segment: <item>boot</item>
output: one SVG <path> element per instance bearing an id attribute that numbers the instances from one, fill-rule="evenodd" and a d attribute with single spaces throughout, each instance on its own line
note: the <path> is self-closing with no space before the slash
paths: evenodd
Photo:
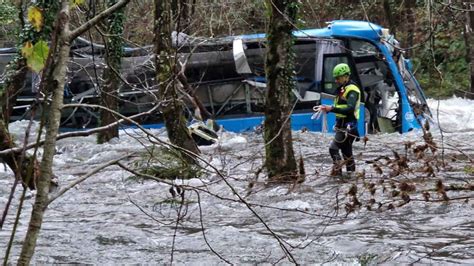
<path id="1" fill-rule="evenodd" d="M 351 156 L 350 158 L 346 160 L 346 168 L 347 172 L 355 172 L 356 168 L 355 162 L 353 158 Z"/>
<path id="2" fill-rule="evenodd" d="M 340 161 L 335 161 L 333 165 L 330 173 L 330 176 L 336 177 L 338 176 L 342 176 L 342 166 Z"/>

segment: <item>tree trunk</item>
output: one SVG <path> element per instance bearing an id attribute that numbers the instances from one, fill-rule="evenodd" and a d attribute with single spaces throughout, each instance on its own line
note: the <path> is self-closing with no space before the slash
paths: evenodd
<path id="1" fill-rule="evenodd" d="M 52 46 L 50 51 L 55 59 L 55 63 L 49 66 L 52 69 L 46 73 L 52 73 L 52 76 L 46 78 L 41 82 L 47 82 L 46 86 L 41 87 L 52 88 L 52 100 L 49 109 L 49 116 L 43 154 L 40 169 L 40 177 L 38 178 L 37 191 L 28 229 L 18 262 L 19 265 L 29 265 L 35 249 L 37 240 L 42 224 L 44 213 L 47 205 L 49 189 L 52 176 L 52 169 L 53 159 L 55 151 L 56 137 L 58 133 L 61 115 L 61 110 L 63 103 L 63 95 L 66 75 L 67 63 L 69 56 L 70 46 L 68 32 L 69 34 L 69 0 L 63 0 L 61 9 L 58 15 L 59 23 L 55 24 L 60 28 L 56 31 L 59 36 L 56 48 Z"/>
<path id="2" fill-rule="evenodd" d="M 10 69 L 7 73 L 5 94 L 2 97 L 2 105 L 3 119 L 7 125 L 9 122 L 12 109 L 21 90 L 25 84 L 28 71 L 26 60 L 20 50 L 17 53 L 17 58 L 10 62 Z M 18 1 L 17 6 L 20 11 L 19 14 L 19 19 L 21 22 L 22 29 L 20 35 L 19 34 L 18 46 L 21 47 L 28 41 L 35 43 L 39 40 L 49 40 L 51 33 L 52 26 L 59 8 L 57 1 L 39 1 L 35 5 L 40 8 L 43 12 L 44 25 L 40 31 L 36 31 L 35 28 L 30 25 L 25 26 L 23 10 L 23 1 Z M 6 100 L 3 99 L 4 96 Z"/>
<path id="3" fill-rule="evenodd" d="M 179 0 L 180 5 L 179 3 L 178 9 L 179 7 L 178 25 L 177 29 L 179 32 L 183 32 L 188 34 L 192 34 L 193 33 L 192 28 L 192 19 L 194 14 L 194 10 L 195 0 L 191 1 L 192 0 Z"/>
<path id="4" fill-rule="evenodd" d="M 173 18 L 177 11 L 172 9 L 172 0 L 155 0 L 155 47 L 156 57 L 155 62 L 157 74 L 157 79 L 159 83 L 159 92 L 158 96 L 160 100 L 162 114 L 167 131 L 169 139 L 171 143 L 191 152 L 198 154 L 199 150 L 191 136 L 186 125 L 186 119 L 184 115 L 184 110 L 182 101 L 179 97 L 176 86 L 176 74 L 177 59 L 176 52 L 172 47 L 171 32 L 175 25 Z M 186 154 L 185 152 L 181 152 L 184 159 L 191 163 L 195 160 Z"/>
<path id="5" fill-rule="evenodd" d="M 0 156 L 4 163 L 6 163 L 13 172 L 16 179 L 23 182 L 23 186 L 33 190 L 36 188 L 36 180 L 40 172 L 34 170 L 29 172 L 30 169 L 36 169 L 39 164 L 35 157 L 25 155 L 22 159 L 21 153 L 10 153 L 9 155 Z M 9 133 L 7 126 L 4 121 L 0 119 L 0 150 L 3 150 L 13 148 L 16 146 L 13 141 Z"/>
<path id="6" fill-rule="evenodd" d="M 298 1 L 278 0 L 267 0 L 266 4 L 270 18 L 268 33 L 268 43 L 265 66 L 267 82 L 267 89 L 265 111 L 264 134 L 266 156 L 265 163 L 269 178 L 280 180 L 294 180 L 298 178 L 297 173 L 297 166 L 293 149 L 290 114 L 291 116 L 291 106 L 290 102 L 292 89 L 295 88 L 294 73 L 294 53 L 292 50 L 293 40 L 292 31 L 296 22 L 297 5 Z"/>
<path id="7" fill-rule="evenodd" d="M 17 70 L 10 70 L 12 74 L 12 78 L 7 82 L 5 90 L 0 92 L 0 104 L 2 108 L 0 115 L 0 150 L 10 149 L 16 147 L 9 132 L 8 128 L 9 118 L 15 98 L 13 91 L 19 91 L 23 86 L 27 71 L 26 65 L 20 63 L 25 61 L 22 59 L 13 62 L 14 66 L 11 66 Z M 18 166 L 21 162 L 21 154 L 12 153 L 1 157 L 1 158 L 15 174 L 15 178 L 22 178 L 24 184 L 33 189 L 35 188 L 34 182 L 34 178 L 26 178 L 26 171 L 21 171 L 21 167 Z M 10 98 L 9 95 L 13 95 Z"/>
<path id="8" fill-rule="evenodd" d="M 48 88 L 51 95 L 51 103 L 49 109 L 48 120 L 42 159 L 40 169 L 40 174 L 37 184 L 37 191 L 27 232 L 18 261 L 18 265 L 29 265 L 35 249 L 38 236 L 41 228 L 44 215 L 48 202 L 48 195 L 52 173 L 53 159 L 55 151 L 56 138 L 58 134 L 61 115 L 61 111 L 63 104 L 63 97 L 66 74 L 71 42 L 78 36 L 118 9 L 126 5 L 131 0 L 122 0 L 114 6 L 107 9 L 73 31 L 69 31 L 69 0 L 61 0 L 61 8 L 57 17 L 56 27 L 53 38 L 57 40 L 50 49 L 50 53 L 49 58 L 53 58 L 52 63 L 48 64 L 44 72 L 46 76 L 42 81 L 41 88 Z"/>
<path id="9" fill-rule="evenodd" d="M 180 82 L 185 92 L 188 93 L 191 98 L 190 101 L 191 101 L 193 106 L 199 110 L 201 117 L 202 120 L 206 120 L 210 118 L 213 118 L 211 113 L 207 110 L 202 102 L 197 96 L 195 92 L 195 89 L 191 87 L 191 86 L 188 82 L 187 78 L 184 74 L 183 71 L 178 71 L 177 69 L 177 78 Z"/>
<path id="10" fill-rule="evenodd" d="M 26 64 L 26 60 L 22 57 L 20 52 L 18 52 L 18 59 L 17 59 L 10 63 L 12 68 L 7 72 L 7 80 L 5 88 L 2 92 L 0 96 L 0 103 L 2 107 L 2 117 L 3 121 L 7 124 L 9 123 L 11 114 L 20 90 L 22 89 L 25 84 L 25 82 L 28 71 Z"/>
<path id="11" fill-rule="evenodd" d="M 383 6 L 386 18 L 387 18 L 389 25 L 390 32 L 396 37 L 396 27 L 392 12 L 390 2 L 389 0 L 383 0 Z"/>
<path id="12" fill-rule="evenodd" d="M 405 0 L 404 3 L 405 14 L 406 24 L 406 32 L 405 47 L 409 48 L 413 47 L 414 43 L 414 39 L 416 23 L 416 0 Z M 406 54 L 409 59 L 412 55 L 412 49 L 408 49 L 406 53 Z"/>
<path id="13" fill-rule="evenodd" d="M 22 55 L 21 51 L 18 51 L 16 58 L 9 64 L 6 78 L 5 89 L 0 92 L 0 105 L 2 109 L 0 113 L 0 150 L 10 149 L 16 146 L 12 140 L 8 130 L 8 125 L 10 121 L 10 116 L 18 96 L 25 85 L 28 71 L 26 60 Z M 27 41 L 34 43 L 41 39 L 48 40 L 50 36 L 54 18 L 58 10 L 59 4 L 46 1 L 38 4 L 45 14 L 45 19 L 44 23 L 45 27 L 39 32 L 30 26 L 23 27 L 18 43 L 20 47 Z M 36 170 L 30 173 L 31 176 L 28 176 L 29 163 L 33 163 L 33 167 L 39 164 L 37 160 L 29 156 L 25 156 L 23 162 L 21 159 L 22 155 L 17 153 L 3 156 L 1 158 L 15 174 L 16 178 L 21 178 L 26 186 L 31 189 L 35 189 Z"/>
<path id="14" fill-rule="evenodd" d="M 474 99 L 474 53 L 472 50 L 472 45 L 474 42 L 474 36 L 473 32 L 474 28 L 474 3 L 472 0 L 468 3 L 466 3 L 466 10 L 470 10 L 466 12 L 465 39 L 466 47 L 466 58 L 469 63 L 470 69 L 470 81 L 471 79 L 470 88 L 470 93 L 466 93 L 469 99 Z"/>
<path id="15" fill-rule="evenodd" d="M 107 51 L 105 61 L 106 59 L 107 67 L 104 71 L 104 79 L 105 81 L 100 94 L 101 100 L 101 105 L 118 112 L 119 111 L 118 92 L 121 82 L 120 78 L 116 74 L 115 70 L 120 74 L 123 46 L 122 38 L 123 30 L 123 26 L 125 18 L 123 9 L 120 9 L 109 17 L 108 22 L 108 28 L 107 32 L 109 37 L 107 37 L 106 44 Z M 98 143 L 103 143 L 107 142 L 113 138 L 119 137 L 118 124 L 105 131 L 103 131 L 98 134 Z M 101 109 L 100 114 L 100 124 L 101 126 L 113 123 L 116 119 L 112 113 Z M 109 0 L 109 6 L 116 4 L 118 0 Z"/>

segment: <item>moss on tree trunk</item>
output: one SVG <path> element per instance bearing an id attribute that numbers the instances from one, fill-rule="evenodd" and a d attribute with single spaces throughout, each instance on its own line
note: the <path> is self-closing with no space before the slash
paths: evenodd
<path id="1" fill-rule="evenodd" d="M 102 105 L 110 109 L 118 112 L 119 107 L 118 98 L 118 90 L 121 84 L 121 79 L 117 77 L 116 72 L 120 73 L 122 57 L 123 45 L 122 37 L 123 31 L 123 27 L 125 18 L 123 9 L 120 9 L 109 17 L 108 22 L 108 31 L 109 36 L 106 41 L 106 49 L 107 47 L 106 59 L 107 67 L 104 72 L 104 78 L 105 82 L 100 94 Z M 118 124 L 98 134 L 98 143 L 103 143 L 107 142 L 113 138 L 119 137 Z M 100 124 L 105 125 L 113 123 L 116 119 L 112 113 L 106 110 L 101 109 L 100 114 Z M 111 6 L 117 3 L 117 0 L 109 0 L 108 6 Z"/>
<path id="2" fill-rule="evenodd" d="M 42 159 L 40 169 L 40 175 L 37 182 L 37 192 L 29 224 L 28 229 L 18 262 L 19 265 L 29 265 L 36 246 L 36 242 L 41 228 L 44 215 L 48 200 L 48 196 L 52 175 L 52 171 L 53 159 L 55 152 L 56 137 L 58 133 L 62 107 L 63 103 L 63 90 L 65 83 L 67 60 L 69 59 L 70 41 L 68 37 L 69 27 L 69 1 L 63 0 L 61 9 L 58 16 L 60 28 L 57 32 L 58 36 L 58 46 L 52 47 L 50 52 L 56 60 L 54 64 L 48 66 L 50 71 L 44 71 L 52 74 L 42 81 L 47 82 L 44 87 L 51 88 L 52 99 L 51 103 Z"/>
<path id="3" fill-rule="evenodd" d="M 472 50 L 472 46 L 474 43 L 474 33 L 473 35 L 474 27 L 474 4 L 472 0 L 468 4 L 468 8 L 469 12 L 467 12 L 467 20 L 468 22 L 466 26 L 467 26 L 468 30 L 466 30 L 467 34 L 466 42 L 467 44 L 468 54 L 470 65 L 470 78 L 471 76 L 470 91 L 469 98 L 474 99 L 474 53 Z"/>
<path id="4" fill-rule="evenodd" d="M 191 152 L 198 154 L 199 150 L 191 136 L 186 125 L 186 119 L 184 115 L 184 105 L 177 92 L 177 79 L 176 75 L 177 59 L 176 52 L 172 47 L 171 34 L 171 30 L 175 27 L 177 11 L 172 9 L 172 0 L 155 0 L 155 40 L 156 62 L 157 79 L 159 83 L 159 89 L 158 96 L 160 101 L 162 114 L 167 131 L 169 139 L 171 143 Z M 194 162 L 194 158 L 188 155 L 184 152 L 181 152 L 184 158 L 190 163 Z"/>
<path id="5" fill-rule="evenodd" d="M 416 1 L 405 1 L 404 4 L 404 10 L 406 22 L 405 35 L 404 33 L 405 39 L 405 47 L 411 47 L 414 45 L 414 41 L 416 25 Z M 412 49 L 410 49 L 406 51 L 407 58 L 412 56 Z"/>
<path id="6" fill-rule="evenodd" d="M 296 18 L 297 2 L 293 1 L 277 0 L 279 1 L 267 1 L 267 6 L 270 19 L 268 34 L 268 45 L 265 66 L 267 82 L 267 88 L 264 129 L 265 151 L 266 151 L 265 164 L 269 178 L 283 180 L 293 180 L 297 179 L 297 166 L 293 149 L 290 114 L 291 116 L 291 91 L 295 87 L 294 74 L 294 52 L 292 51 L 293 41 L 292 32 L 294 23 Z"/>
<path id="7" fill-rule="evenodd" d="M 396 31 L 396 25 L 393 17 L 391 5 L 389 0 L 383 0 L 383 7 L 385 15 L 389 24 L 389 28 L 391 33 L 392 34 L 396 37 L 397 32 Z"/>
<path id="8" fill-rule="evenodd" d="M 49 58 L 53 58 L 52 63 L 48 64 L 45 73 L 46 77 L 42 81 L 41 87 L 50 89 L 46 92 L 51 95 L 51 101 L 43 152 L 40 169 L 40 174 L 37 184 L 37 191 L 27 232 L 18 261 L 18 265 L 29 265 L 35 250 L 36 244 L 48 202 L 48 196 L 52 173 L 53 160 L 55 152 L 56 139 L 58 134 L 62 108 L 63 104 L 64 88 L 66 77 L 67 63 L 69 56 L 71 42 L 78 36 L 96 24 L 101 20 L 129 2 L 131 0 L 122 0 L 112 7 L 99 14 L 73 31 L 69 31 L 69 0 L 61 0 L 61 8 L 58 14 L 53 40 Z"/>

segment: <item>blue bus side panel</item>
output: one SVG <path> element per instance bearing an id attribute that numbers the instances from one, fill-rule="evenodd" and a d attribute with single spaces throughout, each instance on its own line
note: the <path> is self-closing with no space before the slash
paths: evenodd
<path id="1" fill-rule="evenodd" d="M 304 128 L 305 128 L 311 131 L 322 131 L 322 125 L 321 120 L 313 120 L 311 119 L 312 113 L 303 113 L 301 114 L 293 114 L 291 117 L 292 129 L 295 130 L 300 130 Z"/>
<path id="2" fill-rule="evenodd" d="M 218 119 L 217 121 L 218 125 L 223 126 L 224 129 L 228 131 L 237 132 L 242 132 L 255 130 L 256 127 L 258 127 L 263 124 L 263 119 L 262 115 L 257 117 L 240 118 L 224 119 Z"/>
<path id="3" fill-rule="evenodd" d="M 223 126 L 223 128 L 229 131 L 238 132 L 252 131 L 259 127 L 263 125 L 264 118 L 262 115 L 257 117 L 250 117 L 246 118 L 244 117 L 240 118 L 224 119 L 218 119 L 217 122 L 218 124 Z M 311 131 L 321 131 L 321 120 L 311 120 L 312 113 L 302 113 L 300 114 L 295 114 L 291 115 L 291 126 L 293 130 L 300 130 L 305 128 Z"/>
<path id="4" fill-rule="evenodd" d="M 238 118 L 218 119 L 217 121 L 218 125 L 222 126 L 225 130 L 239 133 L 241 132 L 252 131 L 259 127 L 263 126 L 264 116 L 256 116 L 254 117 L 242 117 Z M 300 114 L 293 114 L 291 117 L 291 124 L 293 130 L 299 130 L 306 129 L 310 131 L 322 131 L 322 120 L 311 120 L 312 113 L 302 113 Z M 155 129 L 164 127 L 164 123 L 157 123 L 155 124 L 151 124 L 143 125 L 143 127 L 148 128 L 153 128 Z"/>
<path id="5" fill-rule="evenodd" d="M 218 125 L 222 126 L 225 130 L 239 133 L 248 131 L 252 131 L 263 125 L 264 116 L 257 116 L 255 117 L 247 117 L 223 119 L 218 119 L 217 121 Z M 321 132 L 323 128 L 323 115 L 317 120 L 312 120 L 311 117 L 313 113 L 301 113 L 291 115 L 291 125 L 293 130 L 300 130 L 305 129 L 316 132 Z M 334 113 L 327 113 L 327 129 L 329 133 L 334 133 L 335 117 Z M 359 119 L 358 128 L 360 136 L 365 136 L 365 123 L 363 119 Z M 143 125 L 144 128 L 153 128 L 155 129 L 164 127 L 164 123 L 158 123 L 152 124 Z M 365 109 L 363 103 L 360 108 L 360 117 L 363 118 L 365 115 Z M 322 102 L 327 105 L 332 105 L 332 101 L 323 99 Z"/>

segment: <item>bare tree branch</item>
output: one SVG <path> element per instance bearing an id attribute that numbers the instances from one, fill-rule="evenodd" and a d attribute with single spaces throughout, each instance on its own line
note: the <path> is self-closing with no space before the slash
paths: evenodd
<path id="1" fill-rule="evenodd" d="M 96 16 L 72 31 L 70 31 L 69 36 L 69 41 L 73 40 L 94 26 L 102 20 L 110 15 L 118 9 L 123 7 L 131 1 L 129 0 L 121 0 L 114 5 L 109 8 L 108 8 Z"/>
<path id="2" fill-rule="evenodd" d="M 116 164 L 120 161 L 133 156 L 136 154 L 134 153 L 130 153 L 115 159 L 111 160 L 95 168 L 91 171 L 85 175 L 77 179 L 64 188 L 53 196 L 51 196 L 46 205 L 47 206 L 49 205 L 55 200 L 74 187 L 87 179 L 95 174 L 112 165 Z"/>

